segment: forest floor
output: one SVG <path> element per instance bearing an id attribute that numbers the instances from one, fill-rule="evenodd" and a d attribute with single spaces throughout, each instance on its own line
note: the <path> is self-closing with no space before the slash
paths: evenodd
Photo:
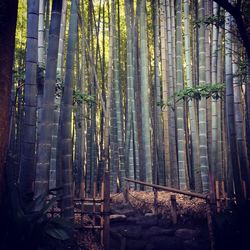
<path id="1" fill-rule="evenodd" d="M 186 196 L 163 191 L 158 193 L 157 202 L 158 213 L 155 215 L 154 206 L 154 193 L 146 191 L 130 191 L 128 195 L 128 202 L 126 202 L 122 193 L 111 195 L 110 206 L 110 250 L 207 250 L 211 249 L 211 242 L 209 236 L 207 219 L 206 204 L 204 200 L 197 198 L 190 198 Z M 248 202 L 246 208 L 240 209 L 235 206 L 220 213 L 213 216 L 215 242 L 216 250 L 233 249 L 248 250 L 249 240 L 250 217 L 249 214 L 250 205 Z M 79 234 L 77 238 L 81 249 L 92 250 L 102 250 L 100 243 L 100 239 L 95 230 L 88 231 L 83 234 Z M 173 224 L 171 213 L 171 195 L 176 195 L 176 201 L 177 223 Z M 86 224 L 91 223 L 86 217 Z"/>
<path id="2" fill-rule="evenodd" d="M 208 230 L 206 218 L 206 205 L 203 200 L 195 198 L 191 199 L 183 195 L 176 195 L 177 210 L 177 224 L 173 224 L 170 209 L 171 211 L 170 197 L 173 193 L 163 191 L 158 193 L 157 203 L 158 211 L 158 215 L 154 214 L 154 193 L 145 191 L 129 191 L 129 203 L 125 202 L 123 193 L 111 195 L 111 201 L 110 205 L 111 209 L 110 222 L 110 250 L 137 250 L 141 249 L 154 250 L 168 249 L 175 250 L 206 250 L 210 249 L 210 244 L 208 234 Z M 99 250 L 103 248 L 98 243 L 98 233 L 89 231 L 87 233 L 81 234 L 77 237 L 80 244 L 83 248 L 80 249 Z M 89 223 L 87 217 L 85 223 Z"/>
<path id="3" fill-rule="evenodd" d="M 192 217 L 194 219 L 200 219 L 206 217 L 206 204 L 204 200 L 197 198 L 191 198 L 185 195 L 179 194 L 163 191 L 158 191 L 157 200 L 158 213 L 170 218 L 171 202 L 170 204 L 171 195 L 175 195 L 177 204 L 177 212 L 179 219 L 184 219 L 188 217 Z M 151 191 L 129 191 L 129 202 L 131 206 L 140 213 L 143 214 L 153 212 L 154 208 L 154 193 Z M 117 194 L 111 195 L 111 206 L 117 204 L 125 204 L 124 195 L 121 193 Z"/>
<path id="4" fill-rule="evenodd" d="M 206 204 L 203 200 L 195 198 L 191 199 L 183 195 L 177 195 L 166 191 L 158 192 L 157 203 L 158 214 L 154 214 L 154 193 L 143 191 L 129 191 L 129 202 L 125 203 L 123 194 L 112 195 L 111 200 L 110 233 L 111 240 L 110 249 L 113 250 L 123 249 L 130 250 L 140 250 L 138 249 L 155 250 L 167 249 L 176 250 L 203 250 L 210 249 L 210 243 L 208 234 L 208 230 L 206 218 Z M 171 213 L 171 206 L 170 199 L 171 195 L 176 195 L 177 215 L 177 223 L 173 224 Z"/>

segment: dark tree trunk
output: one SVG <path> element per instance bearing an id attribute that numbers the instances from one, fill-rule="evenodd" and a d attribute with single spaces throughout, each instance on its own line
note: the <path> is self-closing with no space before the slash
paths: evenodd
<path id="1" fill-rule="evenodd" d="M 5 189 L 5 164 L 7 148 L 8 144 L 10 120 L 10 103 L 12 80 L 12 68 L 14 56 L 15 34 L 16 25 L 17 13 L 18 0 L 2 0 L 0 3 L 0 115 L 0 167 L 0 212 L 3 201 L 3 197 Z"/>
<path id="2" fill-rule="evenodd" d="M 248 63 L 250 60 L 250 38 L 249 19 L 246 14 L 246 17 L 241 9 L 241 2 L 243 1 L 237 1 L 237 4 L 233 5 L 234 4 L 231 4 L 229 0 L 213 0 L 216 2 L 234 17 L 238 30 L 244 46 L 245 47 L 248 58 Z"/>
<path id="3" fill-rule="evenodd" d="M 38 52 L 38 22 L 39 6 L 39 2 L 35 0 L 28 0 L 28 20 L 27 24 L 26 61 L 25 75 L 24 116 L 22 128 L 22 146 L 21 151 L 20 174 L 20 185 L 22 196 L 26 196 L 29 193 L 33 193 L 33 185 L 35 174 L 35 156 L 36 138 L 37 96 L 37 74 Z"/>
<path id="4" fill-rule="evenodd" d="M 64 128 L 61 132 L 62 132 L 62 156 L 61 163 L 62 161 L 63 199 L 63 213 L 65 218 L 73 220 L 74 216 L 73 204 L 72 169 L 72 128 L 72 117 L 73 105 L 72 107 L 73 99 L 73 92 L 74 70 L 74 65 L 75 53 L 77 38 L 77 23 L 78 15 L 77 11 L 79 0 L 73 0 L 71 4 L 71 10 L 70 17 L 68 38 L 67 55 L 66 67 L 65 78 L 64 91 L 62 99 L 63 104 L 62 107 L 62 121 Z"/>
<path id="5" fill-rule="evenodd" d="M 43 93 L 42 110 L 41 128 L 40 128 L 42 132 L 39 138 L 37 154 L 36 172 L 35 187 L 35 195 L 38 196 L 43 193 L 48 191 L 49 185 L 49 168 L 51 152 L 52 134 L 52 127 L 54 120 L 54 109 L 56 78 L 57 60 L 60 30 L 61 18 L 62 4 L 62 0 L 53 0 L 52 9 L 50 28 L 49 33 L 49 37 L 47 57 L 46 69 Z"/>

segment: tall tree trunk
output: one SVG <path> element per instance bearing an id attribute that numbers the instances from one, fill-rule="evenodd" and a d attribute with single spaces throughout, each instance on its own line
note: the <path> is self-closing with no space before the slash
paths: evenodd
<path id="1" fill-rule="evenodd" d="M 43 0 L 39 0 L 39 13 L 38 30 L 38 63 L 40 67 L 44 66 L 45 62 L 45 47 L 44 30 L 44 19 L 45 1 Z"/>
<path id="2" fill-rule="evenodd" d="M 147 36 L 146 29 L 147 31 L 146 12 L 146 1 L 142 0 L 140 4 L 140 52 L 141 60 L 140 64 L 141 68 L 141 100 L 143 104 L 141 114 L 142 112 L 142 145 L 144 153 L 144 161 L 143 161 L 145 169 L 146 177 L 146 182 L 152 183 L 152 158 L 151 151 L 150 128 L 150 120 L 149 111 L 148 80 L 148 57 L 147 40 Z"/>
<path id="3" fill-rule="evenodd" d="M 174 83 L 176 82 L 176 78 L 175 74 L 176 74 L 175 51 L 175 21 L 173 17 L 175 12 L 174 7 L 173 1 L 169 1 L 169 3 L 166 2 L 167 6 L 166 5 L 167 15 L 167 43 L 168 65 L 168 98 L 173 97 L 175 89 Z M 169 129 L 169 144 L 170 156 L 171 186 L 177 188 L 179 187 L 178 168 L 177 156 L 176 133 L 176 119 L 174 110 L 175 108 L 175 102 L 173 102 L 172 107 L 168 109 Z"/>
<path id="4" fill-rule="evenodd" d="M 98 154 L 97 149 L 97 121 L 96 117 L 97 111 L 97 105 L 95 104 L 91 106 L 91 129 L 90 127 L 91 133 L 91 145 L 92 143 L 91 152 L 91 185 L 92 183 L 91 192 L 89 193 L 93 194 L 94 188 L 94 183 L 96 183 L 97 163 L 97 158 Z M 94 95 L 94 101 L 97 102 L 97 79 L 95 71 L 94 63 L 92 63 L 91 71 L 92 83 L 90 87 L 90 92 L 93 97 Z M 93 33 L 95 25 L 94 14 L 94 7 L 93 2 L 92 0 L 90 1 L 92 6 L 91 8 L 92 12 L 92 16 L 90 26 L 92 30 L 91 37 L 91 45 L 92 51 L 91 51 L 93 62 L 95 61 L 95 56 L 94 37 L 94 33 Z"/>
<path id="5" fill-rule="evenodd" d="M 114 95 L 116 111 L 117 134 L 118 158 L 119 156 L 118 163 L 118 169 L 119 173 L 116 173 L 120 176 L 120 181 L 122 181 L 125 176 L 124 161 L 124 148 L 123 123 L 123 118 L 122 120 L 123 115 L 122 110 L 123 110 L 122 99 L 121 87 L 120 74 L 120 66 L 119 53 L 120 49 L 119 30 L 119 22 L 118 25 L 118 29 L 115 33 L 114 40 L 115 40 L 114 49 Z M 119 18 L 119 0 L 118 3 L 118 11 L 117 15 Z"/>
<path id="6" fill-rule="evenodd" d="M 222 103 L 224 103 L 225 102 L 221 99 L 220 98 L 217 102 L 217 107 L 216 105 L 217 111 L 217 128 L 218 132 L 217 135 L 218 139 L 217 150 L 218 151 L 217 156 L 217 164 L 216 175 L 219 181 L 222 181 L 224 177 L 223 172 L 223 145 L 223 130 L 222 132 L 223 126 L 222 126 L 224 119 L 223 120 L 222 109 Z M 223 33 L 222 29 L 220 26 L 218 33 L 218 49 L 217 53 L 218 53 L 216 66 L 217 74 L 216 72 L 217 78 L 216 80 L 218 84 L 223 82 L 223 64 L 222 60 L 223 56 L 222 57 L 223 49 L 222 41 Z"/>
<path id="7" fill-rule="evenodd" d="M 249 17 L 248 19 L 249 13 L 249 9 L 246 8 L 242 10 L 242 6 L 241 5 L 242 1 L 237 1 L 237 4 L 234 5 L 234 2 L 229 0 L 213 0 L 216 2 L 229 13 L 234 17 L 235 21 L 236 24 L 244 46 L 246 48 L 246 52 L 248 59 L 248 65 L 250 62 L 250 43 L 249 24 Z M 249 1 L 243 1 L 247 3 Z"/>
<path id="8" fill-rule="evenodd" d="M 232 62 L 233 85 L 234 100 L 235 120 L 236 141 L 238 153 L 238 157 L 239 167 L 241 171 L 242 181 L 246 182 L 244 183 L 246 188 L 246 193 L 249 197 L 250 193 L 250 188 L 249 183 L 250 181 L 249 164 L 247 156 L 247 149 L 246 142 L 245 137 L 246 139 L 246 134 L 244 133 L 245 129 L 243 119 L 244 112 L 243 110 L 242 93 L 241 78 L 240 80 L 238 65 L 240 64 L 238 56 L 235 52 L 239 50 L 238 44 L 235 42 L 233 43 Z"/>
<path id="9" fill-rule="evenodd" d="M 159 41 L 159 6 L 158 1 L 152 1 L 153 3 L 153 19 L 154 41 L 154 120 L 155 126 L 154 130 L 155 134 L 154 139 L 155 137 L 156 156 L 157 160 L 158 176 L 159 184 L 164 186 L 165 182 L 165 166 L 164 162 L 163 133 L 162 119 L 161 114 L 162 116 L 161 108 L 159 104 L 161 103 L 161 92 L 160 77 L 159 58 L 160 54 Z"/>
<path id="10" fill-rule="evenodd" d="M 60 79 L 63 79 L 64 58 L 64 54 L 65 48 L 64 50 L 65 44 L 65 38 L 66 28 L 67 10 L 68 0 L 63 0 L 62 5 L 61 23 L 60 26 L 59 44 L 58 49 L 57 67 L 57 72 Z"/>
<path id="11" fill-rule="evenodd" d="M 45 57 L 45 62 L 47 59 L 48 46 L 49 40 L 49 35 L 50 23 L 51 17 L 50 12 L 51 4 L 51 0 L 45 0 L 45 35 L 44 33 L 45 39 L 45 52 L 46 50 Z"/>
<path id="12" fill-rule="evenodd" d="M 87 193 L 91 192 L 90 191 L 91 181 L 91 132 L 90 128 L 91 124 L 91 116 L 90 105 L 87 110 L 88 119 L 87 126 L 87 150 L 86 169 L 85 188 Z M 91 41 L 91 26 L 92 25 L 88 25 L 87 32 L 87 38 L 86 36 L 87 43 L 87 47 L 89 48 L 88 52 L 88 56 L 91 57 L 90 45 Z M 87 61 L 88 69 L 88 94 L 91 95 L 90 84 L 92 81 L 90 71 L 91 73 L 91 61 L 90 63 L 88 59 Z M 88 1 L 88 23 L 90 24 L 91 22 L 91 17 L 92 13 L 91 8 L 90 1 Z"/>
<path id="13" fill-rule="evenodd" d="M 166 23 L 166 7 L 165 2 L 166 1 L 162 0 L 160 2 L 160 17 L 161 49 L 161 61 L 162 69 L 161 67 L 162 75 L 162 94 L 163 104 L 167 105 L 166 104 L 168 101 L 168 92 L 167 77 L 168 79 L 167 72 L 168 65 L 167 54 L 167 44 Z M 170 170 L 171 166 L 169 148 L 169 129 L 168 110 L 168 106 L 165 106 L 163 112 L 163 122 L 164 154 L 166 163 L 165 164 L 165 169 L 166 185 L 170 186 L 171 184 L 171 174 Z"/>
<path id="14" fill-rule="evenodd" d="M 33 192 L 33 183 L 35 175 L 35 161 L 36 138 L 37 96 L 37 74 L 38 52 L 38 24 L 39 2 L 40 1 L 30 0 L 28 2 L 28 14 L 27 37 L 27 46 L 26 59 L 25 92 L 24 116 L 22 136 L 22 146 L 20 168 L 20 184 L 22 195 Z"/>
<path id="15" fill-rule="evenodd" d="M 39 7 L 38 28 L 38 73 L 39 71 L 38 78 L 38 82 L 37 89 L 38 87 L 37 94 L 37 143 L 38 143 L 41 132 L 41 128 L 42 110 L 42 99 L 43 95 L 44 77 L 45 57 L 45 35 L 44 28 L 45 30 L 44 23 L 44 19 L 45 1 L 43 0 L 39 0 Z"/>
<path id="16" fill-rule="evenodd" d="M 108 75 L 108 84 L 107 88 L 108 88 L 107 92 L 106 101 L 106 111 L 104 133 L 104 139 L 105 159 L 105 168 L 107 171 L 110 167 L 109 157 L 110 135 L 110 126 L 111 108 L 111 104 L 113 88 L 112 84 L 113 78 L 113 68 L 114 48 L 113 50 L 114 44 L 115 20 L 114 5 L 114 1 L 112 1 L 111 17 L 110 24 L 109 48 L 109 54 Z M 113 179 L 112 174 L 114 173 L 111 173 L 111 179 Z"/>
<path id="17" fill-rule="evenodd" d="M 247 69 L 247 73 L 246 92 L 245 96 L 246 108 L 246 134 L 247 146 L 247 150 L 248 160 L 250 164 L 250 64 L 248 64 Z M 250 169 L 248 170 L 249 172 L 250 170 Z"/>
<path id="18" fill-rule="evenodd" d="M 137 36 L 133 36 L 133 34 L 138 33 L 139 8 L 137 6 L 136 16 L 134 21 L 134 11 L 132 6 L 132 14 L 131 12 L 132 19 L 131 23 L 132 45 L 133 43 L 132 52 L 132 60 L 133 64 L 132 69 L 132 73 L 133 81 L 131 81 L 131 99 L 132 121 L 132 127 L 131 141 L 133 144 L 133 156 L 134 162 L 133 160 L 135 172 L 135 179 L 139 179 L 142 172 L 140 168 L 142 164 L 142 157 L 140 157 L 140 152 L 142 152 L 142 147 L 140 147 L 141 143 L 141 137 L 139 137 L 139 134 L 141 126 L 141 118 L 139 112 L 138 114 L 138 110 L 140 110 L 141 106 L 140 91 L 139 80 L 135 80 L 139 78 L 139 74 L 140 70 L 138 64 L 137 58 L 138 52 L 138 34 Z M 137 184 L 136 186 L 137 190 L 139 187 Z M 138 73 L 137 71 L 138 68 Z"/>
<path id="19" fill-rule="evenodd" d="M 191 159 L 191 165 L 194 181 L 194 185 L 196 192 L 201 192 L 202 190 L 201 174 L 200 170 L 200 166 L 199 161 L 200 163 L 199 149 L 198 122 L 196 108 L 196 101 L 194 100 L 190 100 L 188 105 L 189 109 L 190 120 L 191 140 L 191 154 L 192 152 Z M 190 87 L 194 86 L 193 79 L 191 52 L 191 48 L 190 23 L 189 19 L 190 11 L 189 7 L 190 3 L 189 0 L 185 0 L 184 3 L 184 34 L 185 48 L 186 70 L 186 74 L 187 86 Z"/>
<path id="20" fill-rule="evenodd" d="M 0 155 L 0 211 L 2 208 L 3 203 L 3 199 L 5 192 L 5 188 L 6 174 L 5 163 L 8 144 L 8 140 L 10 121 L 10 103 L 12 80 L 12 69 L 14 57 L 15 37 L 17 14 L 18 0 L 5 0 L 0 2 L 0 68 L 0 115 Z M 1 216 L 3 214 L 0 212 Z"/>
<path id="21" fill-rule="evenodd" d="M 134 139 L 133 148 L 134 152 L 133 159 L 134 157 L 135 174 L 135 178 L 140 178 L 141 180 L 145 180 L 145 171 L 143 171 L 143 159 L 142 136 L 142 128 L 141 109 L 142 105 L 141 98 L 141 84 L 140 86 L 141 78 L 141 70 L 139 64 L 139 31 L 140 1 L 137 1 L 136 13 L 134 15 L 134 5 L 132 0 L 131 7 L 131 21 L 132 27 L 131 25 L 132 41 L 132 62 L 133 78 L 131 90 L 132 97 L 131 100 L 132 117 L 133 121 L 132 126 Z M 139 189 L 144 189 L 141 185 Z M 139 187 L 139 185 L 136 185 L 137 190 Z"/>
<path id="22" fill-rule="evenodd" d="M 67 0 L 63 0 L 62 7 L 60 30 L 58 50 L 57 65 L 57 82 L 54 110 L 54 119 L 52 129 L 52 134 L 51 153 L 50 164 L 49 187 L 52 188 L 58 187 L 62 184 L 59 180 L 61 178 L 58 178 L 58 183 L 57 182 L 57 176 L 59 177 L 61 175 L 61 171 L 59 169 L 61 169 L 61 161 L 59 160 L 62 156 L 58 157 L 61 153 L 61 132 L 60 127 L 63 124 L 60 124 L 61 118 L 61 114 L 60 112 L 62 105 L 61 101 L 63 92 L 61 87 L 63 83 L 64 73 L 64 56 L 65 38 L 67 10 Z M 59 170 L 57 174 L 57 169 Z"/>
<path id="23" fill-rule="evenodd" d="M 179 181 L 179 185 L 180 189 L 184 190 L 189 188 L 189 180 L 187 171 L 186 148 L 185 141 L 184 118 L 184 100 L 182 99 L 177 102 L 176 106 L 177 120 L 177 133 L 178 159 Z M 176 3 L 176 59 L 177 65 L 176 70 L 177 68 L 176 75 L 177 73 L 176 82 L 176 90 L 178 91 L 182 90 L 184 86 L 183 71 L 183 61 L 182 54 L 183 56 L 182 46 L 183 42 L 182 41 L 182 0 L 177 0 Z"/>
<path id="24" fill-rule="evenodd" d="M 132 19 L 133 21 L 132 12 L 132 6 L 130 2 L 125 0 L 126 25 L 127 29 L 127 85 L 126 92 L 127 96 L 126 105 L 126 124 L 125 129 L 126 127 L 125 138 L 125 159 L 126 175 L 130 178 L 135 179 L 136 175 L 135 174 L 134 164 L 133 143 L 133 102 L 134 102 L 133 97 L 134 99 L 133 90 L 134 83 L 133 60 L 133 48 L 132 29 L 133 24 Z M 134 184 L 130 183 L 131 187 L 134 187 Z"/>
<path id="25" fill-rule="evenodd" d="M 217 176 L 216 171 L 218 168 L 217 169 L 218 152 L 218 128 L 217 130 L 218 122 L 218 118 L 217 112 L 218 114 L 219 110 L 217 110 L 217 104 L 218 100 L 212 98 L 211 103 L 211 108 L 212 128 L 211 126 L 212 132 L 211 130 L 212 134 L 211 155 L 211 173 L 213 177 L 217 179 L 216 176 Z M 212 74 L 211 81 L 212 79 L 212 84 L 216 84 L 217 82 L 217 73 L 218 43 L 218 31 L 219 27 L 213 25 L 212 34 Z M 213 15 L 217 17 L 218 17 L 218 5 L 214 1 L 213 6 Z"/>
<path id="26" fill-rule="evenodd" d="M 64 128 L 62 131 L 62 159 L 63 181 L 63 213 L 64 217 L 68 219 L 73 220 L 74 215 L 73 206 L 72 167 L 72 148 L 73 150 L 72 141 L 72 129 L 73 93 L 74 71 L 74 65 L 75 51 L 77 39 L 77 30 L 78 10 L 79 0 L 73 0 L 71 4 L 70 18 L 67 51 L 66 65 L 65 76 L 65 80 L 63 96 L 62 101 L 63 102 L 62 109 L 62 123 L 64 124 Z"/>
<path id="27" fill-rule="evenodd" d="M 85 127 L 86 129 L 85 122 L 85 112 L 86 108 L 84 102 L 80 102 L 82 103 L 77 104 L 76 119 L 76 142 L 75 149 L 76 159 L 75 157 L 76 165 L 77 177 L 76 185 L 77 195 L 81 197 L 81 198 L 84 197 L 84 180 L 85 154 Z M 85 33 L 84 10 L 84 3 L 83 1 L 81 2 L 82 8 L 81 21 L 80 25 L 81 25 L 82 36 L 81 37 L 79 33 L 78 35 L 78 39 L 79 47 L 81 46 L 81 68 L 79 73 L 80 75 L 78 80 L 77 81 L 77 90 L 81 92 L 81 93 L 85 93 L 86 89 L 85 72 L 86 63 L 85 46 Z M 80 64 L 80 59 L 79 62 Z"/>
<path id="28" fill-rule="evenodd" d="M 231 23 L 231 15 L 226 11 L 225 18 L 225 28 L 226 32 L 225 35 L 225 72 L 226 94 L 226 114 L 227 128 L 229 147 L 229 159 L 231 163 L 233 175 L 234 185 L 237 204 L 241 205 L 244 199 L 243 191 L 242 187 L 240 169 L 239 163 L 237 158 L 238 156 L 238 152 L 236 142 L 235 120 L 234 99 L 233 85 L 232 64 L 232 46 Z"/>
<path id="29" fill-rule="evenodd" d="M 208 174 L 209 170 L 207 144 L 207 129 L 206 118 L 207 114 L 206 107 L 206 98 L 202 97 L 199 104 L 199 122 L 200 154 L 200 164 L 201 170 L 202 184 L 203 192 L 208 192 L 209 190 L 209 178 Z M 206 24 L 202 23 L 201 24 L 198 31 L 199 37 L 198 43 L 199 47 L 199 85 L 201 86 L 206 84 L 205 59 L 205 25 Z M 199 3 L 198 16 L 200 20 L 203 20 L 205 15 L 204 5 L 204 1 L 202 0 Z"/>
<path id="30" fill-rule="evenodd" d="M 86 181 L 87 191 L 89 194 L 93 194 L 93 190 L 94 184 L 96 180 L 97 175 L 97 158 L 98 154 L 97 149 L 97 122 L 96 117 L 97 107 L 96 102 L 97 104 L 97 88 L 99 92 L 100 88 L 94 63 L 95 61 L 94 34 L 93 34 L 95 22 L 93 17 L 94 13 L 93 5 L 92 1 L 89 1 L 89 14 L 88 19 L 89 17 L 89 23 L 88 28 L 89 26 L 88 35 L 89 44 L 90 45 L 86 44 L 88 48 L 89 54 L 89 84 L 88 88 L 89 94 L 94 97 L 94 102 L 90 106 L 89 112 L 90 120 L 89 119 L 87 146 L 87 151 L 88 157 L 87 155 Z M 99 96 L 100 97 L 103 110 L 106 109 L 103 102 L 101 92 Z M 100 176 L 103 177 L 103 172 Z"/>
<path id="31" fill-rule="evenodd" d="M 60 28 L 61 15 L 62 5 L 62 0 L 54 0 L 52 6 L 52 10 L 49 39 L 46 67 L 44 87 L 43 95 L 42 112 L 42 118 L 41 131 L 43 131 L 40 137 L 40 140 L 38 144 L 38 150 L 36 170 L 35 192 L 36 196 L 47 191 L 48 190 L 49 172 L 49 167 L 51 151 L 52 131 L 52 127 L 54 119 L 54 101 L 56 81 L 57 56 L 58 52 L 58 47 Z"/>
<path id="32" fill-rule="evenodd" d="M 105 124 L 104 110 L 101 111 L 101 116 L 100 127 L 101 125 L 100 132 L 100 159 L 98 169 L 98 173 L 97 184 L 98 190 L 100 190 L 101 184 L 101 177 L 103 174 L 105 166 L 105 157 L 104 138 L 104 129 L 105 131 L 104 122 Z M 105 62 L 106 64 L 105 55 L 105 51 L 106 53 L 105 46 L 105 38 L 106 40 L 105 31 L 106 27 L 105 22 L 105 0 L 102 5 L 102 19 L 103 23 L 102 28 L 102 46 L 101 44 L 102 50 L 102 56 L 101 73 L 102 93 L 102 97 L 105 104 L 106 104 L 105 85 L 106 78 L 105 77 Z"/>
<path id="33" fill-rule="evenodd" d="M 212 122 L 211 116 L 212 118 L 211 111 L 211 97 L 210 97 L 206 99 L 206 108 L 207 116 L 206 114 L 207 130 L 207 146 L 209 170 L 210 179 L 210 183 L 212 186 L 210 186 L 210 193 L 212 189 L 213 190 L 213 177 L 211 174 L 211 168 L 210 170 L 211 162 L 212 154 L 211 154 L 212 134 L 212 125 L 211 120 Z M 205 67 L 206 80 L 206 84 L 211 85 L 211 70 L 212 72 L 211 65 L 211 42 L 210 40 L 212 39 L 211 34 L 211 24 L 209 24 L 205 26 L 205 61 L 206 69 Z M 208 0 L 204 0 L 205 16 L 205 20 L 208 20 L 210 16 L 211 18 L 212 12 L 211 14 L 212 7 L 211 5 L 212 1 Z M 214 191 L 211 192 L 214 193 Z"/>
<path id="34" fill-rule="evenodd" d="M 110 149 L 111 147 L 110 154 L 110 174 L 111 188 L 111 192 L 116 192 L 117 190 L 117 183 L 119 164 L 118 155 L 118 151 L 117 128 L 117 111 L 119 111 L 116 106 L 115 89 L 115 82 L 117 82 L 119 77 L 118 72 L 118 68 L 116 51 L 117 47 L 116 42 L 116 10 L 115 1 L 113 0 L 111 2 L 111 27 L 110 25 L 111 32 L 113 36 L 111 37 L 112 41 L 112 47 L 110 53 L 112 53 L 111 69 L 110 67 L 109 70 L 112 70 L 112 78 L 111 82 L 113 83 L 111 87 L 111 112 L 112 110 L 110 117 Z"/>

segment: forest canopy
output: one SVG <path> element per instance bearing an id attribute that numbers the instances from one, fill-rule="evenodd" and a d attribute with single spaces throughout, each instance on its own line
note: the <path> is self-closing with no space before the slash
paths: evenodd
<path id="1" fill-rule="evenodd" d="M 73 197 L 79 197 L 99 192 L 105 171 L 109 170 L 111 192 L 115 193 L 124 190 L 124 177 L 184 190 L 192 190 L 198 193 L 210 193 L 215 199 L 215 194 L 242 202 L 250 196 L 250 109 L 249 66 L 250 58 L 249 20 L 250 6 L 249 1 L 240 1 L 180 0 L 159 1 L 133 0 L 87 0 L 27 0 L 12 1 L 0 3 L 1 13 L 11 12 L 8 20 L 5 14 L 1 15 L 0 54 L 9 56 L 0 60 L 0 85 L 2 89 L 0 106 L 1 110 L 0 184 L 18 184 L 22 197 L 32 194 L 35 198 L 53 188 L 63 195 L 64 216 L 71 219 L 73 215 Z M 141 188 L 131 183 L 131 189 Z"/>

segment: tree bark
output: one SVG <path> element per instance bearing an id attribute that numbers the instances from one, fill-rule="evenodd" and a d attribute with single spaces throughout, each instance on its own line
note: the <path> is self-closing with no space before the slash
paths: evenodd
<path id="1" fill-rule="evenodd" d="M 73 220 L 74 217 L 73 202 L 72 162 L 72 117 L 73 105 L 72 107 L 73 99 L 73 91 L 74 71 L 74 67 L 75 51 L 77 39 L 77 23 L 78 15 L 77 11 L 79 3 L 79 0 L 74 0 L 71 4 L 71 8 L 68 37 L 67 54 L 66 65 L 65 78 L 64 91 L 62 99 L 63 104 L 62 107 L 62 121 L 64 125 L 64 129 L 62 131 L 62 158 L 63 184 L 63 214 L 66 219 Z"/>
<path id="2" fill-rule="evenodd" d="M 24 117 L 22 127 L 22 134 L 20 170 L 20 177 L 19 179 L 22 196 L 33 192 L 33 184 L 35 176 L 36 136 L 37 110 L 37 91 L 38 87 L 37 82 L 38 49 L 38 24 L 39 2 L 32 0 L 28 0 L 28 16 L 27 25 L 26 58 L 25 78 L 24 103 Z"/>
<path id="3" fill-rule="evenodd" d="M 231 18 L 230 14 L 226 13 L 225 18 L 225 31 L 226 29 L 225 38 L 225 74 L 226 92 L 225 90 L 226 96 L 225 102 L 226 108 L 226 116 L 227 130 L 228 142 L 229 160 L 231 164 L 228 173 L 229 177 L 228 178 L 230 181 L 230 171 L 232 171 L 233 178 L 235 191 L 236 200 L 239 205 L 243 204 L 244 198 L 243 189 L 241 179 L 241 175 L 239 163 L 238 158 L 238 153 L 236 141 L 235 117 L 234 98 L 233 82 L 232 61 L 232 36 L 230 32 L 231 30 Z M 233 187 L 232 183 L 228 183 L 229 186 Z"/>
<path id="4" fill-rule="evenodd" d="M 3 0 L 0 4 L 0 68 L 0 115 L 0 167 L 0 210 L 3 203 L 3 197 L 5 189 L 5 164 L 8 142 L 10 115 L 10 103 L 12 80 L 12 68 L 14 56 L 15 36 L 16 22 L 17 18 L 17 14 L 18 0 Z"/>
<path id="5" fill-rule="evenodd" d="M 144 170 L 146 182 L 152 183 L 152 160 L 150 130 L 150 109 L 149 105 L 148 86 L 149 82 L 148 71 L 148 59 L 147 38 L 147 34 L 146 32 L 147 28 L 146 17 L 147 19 L 146 8 L 146 1 L 142 0 L 140 4 L 140 52 L 141 60 L 140 64 L 141 74 L 141 100 L 143 104 L 141 108 L 142 120 L 142 145 L 144 156 L 143 163 L 146 165 Z"/>
<path id="6" fill-rule="evenodd" d="M 54 117 L 54 102 L 56 79 L 56 74 L 57 62 L 58 48 L 60 28 L 61 18 L 62 4 L 62 0 L 58 1 L 54 0 L 52 6 L 51 22 L 50 24 L 49 39 L 47 57 L 46 69 L 43 94 L 42 112 L 42 116 L 41 131 L 43 131 L 39 139 L 37 153 L 36 173 L 35 188 L 35 195 L 38 196 L 43 193 L 48 191 L 49 175 L 49 168 L 51 151 L 52 133 L 52 128 Z"/>
<path id="7" fill-rule="evenodd" d="M 247 54 L 248 58 L 248 61 L 250 61 L 250 32 L 248 31 L 249 23 L 246 23 L 244 20 L 243 14 L 241 10 L 239 9 L 241 8 L 240 4 L 237 3 L 235 6 L 230 3 L 230 1 L 224 0 L 213 0 L 216 2 L 228 12 L 231 14 L 231 15 L 235 20 L 239 33 L 241 37 L 242 41 L 243 44 L 246 49 Z M 236 1 L 239 2 L 241 1 Z"/>

